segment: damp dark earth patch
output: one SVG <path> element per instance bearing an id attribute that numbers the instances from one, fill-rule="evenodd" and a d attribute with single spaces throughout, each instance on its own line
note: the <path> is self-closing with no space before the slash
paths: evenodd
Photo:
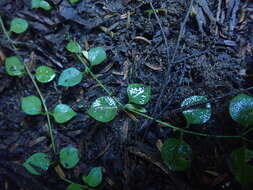
<path id="1" fill-rule="evenodd" d="M 252 73 L 253 35 L 252 31 L 253 3 L 249 1 L 179 0 L 142 1 L 126 0 L 122 1 L 76 0 L 27 0 L 21 1 L 1 0 L 0 5 L 0 163 L 0 189 L 17 189 L 40 190 L 61 189 L 72 190 L 95 189 L 169 189 L 173 190 L 196 189 L 233 189 L 251 189 L 253 181 L 253 127 L 253 83 Z"/>

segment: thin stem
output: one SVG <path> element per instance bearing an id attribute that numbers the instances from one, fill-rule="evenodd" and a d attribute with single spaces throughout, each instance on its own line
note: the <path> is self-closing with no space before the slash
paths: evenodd
<path id="1" fill-rule="evenodd" d="M 245 136 L 246 135 L 253 130 L 253 127 L 250 128 L 243 133 L 242 134 L 241 136 Z"/>
<path id="2" fill-rule="evenodd" d="M 26 64 L 24 63 L 25 68 L 28 74 L 28 75 L 32 81 L 39 95 L 43 105 L 47 119 L 48 125 L 48 129 L 52 144 L 52 147 L 55 154 L 56 152 L 56 148 L 53 134 L 52 130 L 52 126 L 49 113 L 46 105 L 45 100 L 36 82 L 33 77 L 33 76 L 30 71 Z"/>
<path id="3" fill-rule="evenodd" d="M 11 41 L 10 37 L 8 32 L 7 32 L 5 27 L 1 16 L 0 17 L 0 24 L 4 34 L 9 42 L 10 41 Z M 15 45 L 12 43 L 11 42 L 11 46 L 14 47 L 12 48 L 16 50 L 17 49 Z"/>

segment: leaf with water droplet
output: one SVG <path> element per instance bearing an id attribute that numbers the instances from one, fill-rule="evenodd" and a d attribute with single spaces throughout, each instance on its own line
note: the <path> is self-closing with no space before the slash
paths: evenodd
<path id="1" fill-rule="evenodd" d="M 97 187 L 102 181 L 102 167 L 94 167 L 94 169 L 93 167 L 87 176 L 83 176 L 83 181 L 91 187 Z"/>
<path id="2" fill-rule="evenodd" d="M 229 110 L 230 115 L 233 120 L 244 126 L 248 126 L 253 125 L 253 97 L 249 96 L 245 94 L 240 94 L 236 96 L 230 101 Z"/>
<path id="3" fill-rule="evenodd" d="M 83 186 L 79 184 L 71 183 L 73 184 L 68 185 L 67 189 L 65 190 L 84 190 Z"/>
<path id="4" fill-rule="evenodd" d="M 253 181 L 252 174 L 253 176 L 253 165 L 247 163 L 253 159 L 253 151 L 248 149 L 244 147 L 239 147 L 241 148 L 234 149 L 231 154 L 231 164 L 233 172 L 237 181 L 241 183 L 242 185 L 246 185 L 252 183 Z"/>
<path id="5" fill-rule="evenodd" d="M 184 140 L 173 138 L 169 138 L 171 139 L 166 140 L 163 145 L 161 151 L 161 155 L 164 162 L 168 167 L 170 170 L 175 171 L 183 171 L 189 168 L 191 164 L 192 155 L 192 151 L 189 145 L 183 141 Z"/>
<path id="6" fill-rule="evenodd" d="M 106 58 L 106 54 L 105 50 L 101 47 L 95 47 L 97 48 L 93 48 L 89 49 L 88 54 L 88 59 L 92 67 L 93 66 L 98 65 L 102 63 Z"/>
<path id="7" fill-rule="evenodd" d="M 69 169 L 75 167 L 76 165 L 79 161 L 78 150 L 74 147 L 70 145 L 66 147 L 61 149 L 60 154 L 60 162 L 64 168 Z"/>
<path id="8" fill-rule="evenodd" d="M 76 112 L 72 110 L 72 108 L 65 104 L 59 104 L 54 108 L 53 115 L 53 116 L 56 122 L 59 123 L 64 123 L 68 121 L 73 118 L 76 114 Z"/>
<path id="9" fill-rule="evenodd" d="M 47 171 L 50 165 L 50 161 L 48 157 L 45 153 L 35 153 L 26 160 L 23 164 L 24 167 L 31 173 L 35 175 L 41 175 L 42 170 L 43 171 Z"/>
<path id="10" fill-rule="evenodd" d="M 152 87 L 141 84 L 129 84 L 127 90 L 128 98 L 130 102 L 141 105 L 147 104 L 151 97 L 151 88 Z"/>
<path id="11" fill-rule="evenodd" d="M 212 112 L 210 103 L 206 103 L 203 108 L 193 108 L 183 111 L 183 114 L 189 124 L 202 124 L 206 122 L 210 119 Z M 187 98 L 181 103 L 181 107 L 194 105 L 195 104 L 205 101 L 207 101 L 207 97 L 205 96 L 192 96 Z M 200 107 L 199 105 L 198 107 Z"/>
<path id="12" fill-rule="evenodd" d="M 69 41 L 66 47 L 66 48 L 69 52 L 76 53 L 81 53 L 82 49 L 80 45 L 76 42 L 72 40 L 70 41 Z"/>
<path id="13" fill-rule="evenodd" d="M 112 120 L 113 120 L 117 113 L 118 108 L 117 107 L 116 103 L 113 98 L 108 96 L 103 96 L 105 97 L 101 97 L 95 100 L 90 107 L 87 112 L 89 115 L 98 121 L 103 122 L 108 122 Z"/>
<path id="14" fill-rule="evenodd" d="M 66 69 L 61 73 L 61 74 L 58 81 L 58 85 L 65 86 L 65 87 L 69 87 L 74 86 L 80 83 L 83 77 L 83 73 L 80 72 L 80 71 L 73 67 L 70 68 Z"/>
<path id="15" fill-rule="evenodd" d="M 51 81 L 55 78 L 56 74 L 52 68 L 47 66 L 39 66 L 36 70 L 35 76 L 38 81 L 42 83 L 47 83 Z"/>
<path id="16" fill-rule="evenodd" d="M 17 56 L 10 56 L 12 57 L 7 57 L 5 61 L 5 66 L 6 72 L 9 74 L 7 75 L 14 76 L 20 76 L 24 74 L 24 66 L 20 60 Z"/>
<path id="17" fill-rule="evenodd" d="M 36 115 L 41 114 L 41 110 L 42 106 L 41 100 L 36 96 L 26 96 L 28 97 L 23 97 L 21 100 L 21 107 L 24 112 L 29 115 Z"/>
<path id="18" fill-rule="evenodd" d="M 28 22 L 25 20 L 21 18 L 14 18 L 11 22 L 10 26 L 11 24 L 10 31 L 11 31 L 15 33 L 20 34 L 26 31 L 28 27 Z"/>

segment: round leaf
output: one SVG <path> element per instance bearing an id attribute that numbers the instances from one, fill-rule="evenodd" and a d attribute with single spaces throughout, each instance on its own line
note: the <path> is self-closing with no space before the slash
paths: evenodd
<path id="1" fill-rule="evenodd" d="M 53 116 L 56 122 L 59 123 L 64 123 L 68 121 L 73 118 L 76 114 L 76 112 L 72 110 L 72 108 L 65 104 L 59 104 L 54 108 L 53 115 Z"/>
<path id="2" fill-rule="evenodd" d="M 79 184 L 71 183 L 73 184 L 68 185 L 67 189 L 65 190 L 84 190 L 83 186 Z"/>
<path id="3" fill-rule="evenodd" d="M 23 164 L 24 167 L 31 173 L 35 175 L 41 175 L 41 172 L 46 171 L 47 171 L 50 165 L 50 161 L 45 153 L 35 153 L 26 160 Z"/>
<path id="4" fill-rule="evenodd" d="M 28 27 L 28 22 L 25 20 L 21 18 L 15 18 L 11 21 L 11 25 L 10 30 L 11 31 L 18 34 L 22 33 L 26 31 Z"/>
<path id="5" fill-rule="evenodd" d="M 92 67 L 93 66 L 94 66 L 102 63 L 106 58 L 106 54 L 105 50 L 101 47 L 97 47 L 95 48 L 91 48 L 88 52 L 88 59 Z"/>
<path id="6" fill-rule="evenodd" d="M 81 0 L 69 0 L 71 4 L 75 4 L 79 2 Z"/>
<path id="7" fill-rule="evenodd" d="M 31 3 L 31 7 L 34 8 L 39 8 L 40 6 L 40 4 L 41 0 L 32 0 Z"/>
<path id="8" fill-rule="evenodd" d="M 52 7 L 50 5 L 47 1 L 43 0 L 32 0 L 32 8 L 41 8 L 47 11 L 51 10 Z"/>
<path id="9" fill-rule="evenodd" d="M 104 96 L 99 98 L 94 101 L 88 110 L 88 114 L 92 117 L 98 121 L 103 122 L 108 122 L 112 120 L 113 120 L 117 113 L 117 109 L 118 109 L 116 104 L 113 98 L 108 96 Z"/>
<path id="10" fill-rule="evenodd" d="M 65 168 L 69 169 L 75 167 L 75 166 L 79 161 L 78 150 L 75 148 L 71 146 L 67 146 L 67 147 L 61 149 L 60 154 L 60 162 L 63 166 Z"/>
<path id="11" fill-rule="evenodd" d="M 72 68 L 65 69 L 61 74 L 58 81 L 58 85 L 65 86 L 65 87 L 69 87 L 74 86 L 80 83 L 83 77 L 83 75 L 80 71 L 75 68 L 71 67 Z"/>
<path id="12" fill-rule="evenodd" d="M 253 165 L 248 164 L 249 161 L 253 159 L 253 151 L 248 149 L 244 147 L 242 147 L 235 149 L 231 154 L 231 163 L 234 175 L 238 182 L 239 182 L 243 185 L 245 185 L 250 184 L 253 180 L 252 176 L 253 174 Z"/>
<path id="13" fill-rule="evenodd" d="M 28 96 L 21 99 L 21 107 L 24 112 L 29 115 L 37 115 L 41 113 L 41 109 L 42 105 L 41 101 L 38 97 L 34 96 Z"/>
<path id="14" fill-rule="evenodd" d="M 148 86 L 141 84 L 129 84 L 127 90 L 128 97 L 130 102 L 141 105 L 147 104 L 151 97 L 151 88 Z"/>
<path id="15" fill-rule="evenodd" d="M 251 97 L 245 94 L 240 94 L 236 96 L 230 101 L 229 110 L 229 112 L 232 119 L 242 125 L 245 126 L 253 125 L 253 97 Z"/>
<path id="16" fill-rule="evenodd" d="M 36 72 L 35 76 L 38 81 L 42 83 L 47 83 L 51 81 L 55 78 L 56 74 L 53 69 L 47 66 L 41 66 L 36 69 Z"/>
<path id="17" fill-rule="evenodd" d="M 195 108 L 183 111 L 183 114 L 186 119 L 189 125 L 190 124 L 202 124 L 206 122 L 210 119 L 212 113 L 211 109 L 211 105 L 210 103 L 206 103 L 203 108 Z M 181 103 L 181 107 L 188 106 L 190 106 L 207 100 L 207 97 L 203 96 L 192 96 L 188 98 L 187 98 Z"/>
<path id="18" fill-rule="evenodd" d="M 24 66 L 20 60 L 17 56 L 14 56 L 6 58 L 5 62 L 5 66 L 6 72 L 9 74 L 7 75 L 14 76 L 20 76 L 24 74 Z"/>
<path id="19" fill-rule="evenodd" d="M 191 158 L 192 152 L 190 146 L 182 140 L 174 138 L 169 138 L 171 139 L 166 140 L 163 145 L 161 151 L 161 155 L 164 162 L 169 168 L 170 170 L 175 171 L 181 171 L 185 170 L 189 168 L 191 163 Z"/>
<path id="20" fill-rule="evenodd" d="M 83 181 L 91 187 L 95 187 L 99 185 L 102 181 L 102 168 L 100 167 L 96 167 L 92 168 L 88 175 L 89 176 L 83 176 Z"/>
<path id="21" fill-rule="evenodd" d="M 72 40 L 70 41 L 69 41 L 66 47 L 68 51 L 72 52 L 73 53 L 81 53 L 82 48 L 81 47 L 78 43 Z"/>

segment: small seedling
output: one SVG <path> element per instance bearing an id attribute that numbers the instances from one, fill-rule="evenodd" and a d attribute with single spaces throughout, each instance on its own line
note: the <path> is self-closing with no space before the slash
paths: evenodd
<path id="1" fill-rule="evenodd" d="M 50 165 L 50 161 L 48 157 L 45 153 L 35 153 L 26 160 L 23 164 L 24 167 L 31 173 L 35 175 L 41 175 L 43 171 L 47 171 Z"/>
<path id="2" fill-rule="evenodd" d="M 37 115 L 41 114 L 42 104 L 40 99 L 36 96 L 28 96 L 21 99 L 21 107 L 24 112 L 29 115 Z"/>
<path id="3" fill-rule="evenodd" d="M 56 74 L 52 68 L 47 66 L 41 66 L 37 68 L 36 71 L 35 76 L 38 81 L 42 83 L 46 83 L 50 82 L 55 78 Z"/>
<path id="4" fill-rule="evenodd" d="M 24 33 L 28 28 L 28 22 L 25 20 L 21 18 L 14 18 L 11 22 L 11 24 L 10 31 L 15 33 L 18 34 Z"/>
<path id="5" fill-rule="evenodd" d="M 73 147 L 70 145 L 66 147 L 61 149 L 60 154 L 60 162 L 64 168 L 69 169 L 75 167 L 76 165 L 79 161 L 78 150 L 74 147 Z"/>
<path id="6" fill-rule="evenodd" d="M 61 74 L 58 80 L 58 85 L 60 85 L 66 87 L 71 87 L 76 85 L 80 83 L 83 77 L 83 73 L 81 72 L 77 69 L 73 67 L 70 68 L 66 69 L 61 73 Z"/>
<path id="7" fill-rule="evenodd" d="M 94 167 L 94 169 L 93 167 L 87 176 L 83 176 L 82 178 L 84 182 L 85 183 L 91 187 L 97 187 L 102 181 L 102 167 Z"/>
<path id="8" fill-rule="evenodd" d="M 191 161 L 192 151 L 189 145 L 183 141 L 184 140 L 173 138 L 169 138 L 171 139 L 166 140 L 163 145 L 161 151 L 161 155 L 164 162 L 168 167 L 170 170 L 175 171 L 183 171 L 189 168 L 191 164 Z"/>
<path id="9" fill-rule="evenodd" d="M 116 103 L 113 98 L 108 96 L 104 96 L 97 99 L 93 102 L 87 112 L 89 115 L 98 121 L 103 122 L 108 122 L 112 120 L 113 120 L 117 113 L 118 109 Z"/>
<path id="10" fill-rule="evenodd" d="M 20 76 L 24 74 L 24 66 L 20 59 L 16 56 L 14 56 L 6 58 L 5 63 L 5 68 L 8 75 L 13 76 Z"/>
<path id="11" fill-rule="evenodd" d="M 69 41 L 66 47 L 67 50 L 72 53 L 81 53 L 82 49 L 80 45 L 76 42 L 72 40 L 70 41 Z"/>
<path id="12" fill-rule="evenodd" d="M 183 111 L 183 114 L 187 121 L 187 124 L 203 124 L 209 120 L 211 116 L 212 112 L 210 103 L 208 103 L 204 105 L 204 108 L 195 108 Z M 203 96 L 192 96 L 187 98 L 181 103 L 181 107 L 188 106 L 190 106 L 207 100 L 207 97 Z"/>
<path id="13" fill-rule="evenodd" d="M 64 123 L 68 121 L 74 117 L 75 115 L 76 117 L 76 112 L 72 110 L 72 108 L 65 104 L 59 104 L 54 108 L 53 115 L 53 116 L 56 122 L 59 123 Z"/>
<path id="14" fill-rule="evenodd" d="M 147 104 L 151 97 L 151 88 L 148 86 L 141 84 L 130 84 L 127 89 L 127 91 L 129 102 L 136 104 L 141 105 Z"/>
<path id="15" fill-rule="evenodd" d="M 245 94 L 240 94 L 236 96 L 230 101 L 229 110 L 229 112 L 232 119 L 242 125 L 247 127 L 248 126 L 253 125 L 253 97 L 251 97 Z"/>
<path id="16" fill-rule="evenodd" d="M 31 7 L 32 9 L 39 8 L 43 9 L 47 11 L 51 10 L 53 8 L 51 6 L 47 1 L 43 0 L 32 0 L 31 3 Z"/>

